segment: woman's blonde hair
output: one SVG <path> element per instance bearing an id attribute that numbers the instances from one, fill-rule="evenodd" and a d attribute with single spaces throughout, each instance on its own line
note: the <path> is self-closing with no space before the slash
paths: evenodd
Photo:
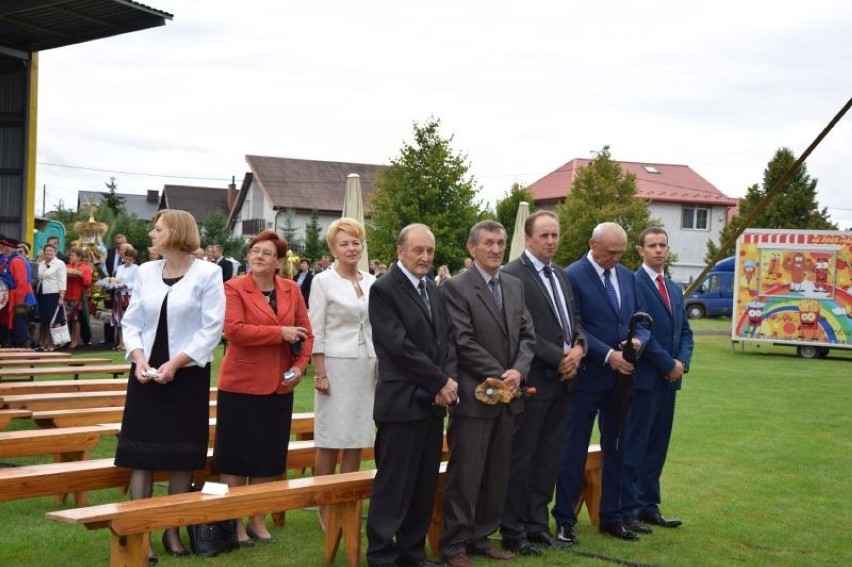
<path id="1" fill-rule="evenodd" d="M 189 253 L 200 247 L 200 236 L 195 218 L 189 212 L 181 210 L 164 209 L 157 212 L 152 219 L 152 223 L 154 224 L 161 219 L 163 224 L 169 231 L 168 235 L 165 241 L 164 247 L 169 249 L 178 250 Z"/>
<path id="2" fill-rule="evenodd" d="M 326 232 L 326 239 L 329 249 L 333 250 L 334 239 L 338 231 L 342 231 L 361 240 L 362 244 L 365 242 L 365 231 L 364 227 L 361 223 L 354 219 L 346 217 L 342 217 L 332 222 L 329 226 Z"/>

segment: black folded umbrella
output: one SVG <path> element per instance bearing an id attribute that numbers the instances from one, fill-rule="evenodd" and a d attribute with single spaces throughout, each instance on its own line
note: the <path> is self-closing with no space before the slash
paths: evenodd
<path id="1" fill-rule="evenodd" d="M 634 385 L 634 374 L 618 373 L 615 392 L 617 415 L 617 431 L 616 448 L 619 448 L 625 422 L 632 401 Z M 639 358 L 640 354 L 634 347 L 632 342 L 637 324 L 641 321 L 645 321 L 650 330 L 653 326 L 653 318 L 645 312 L 637 312 L 632 315 L 629 324 L 628 334 L 622 350 L 623 359 L 635 365 Z"/>

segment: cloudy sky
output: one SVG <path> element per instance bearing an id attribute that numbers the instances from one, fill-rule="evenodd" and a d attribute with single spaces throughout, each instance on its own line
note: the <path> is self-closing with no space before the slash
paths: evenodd
<path id="1" fill-rule="evenodd" d="M 164 27 L 44 52 L 40 56 L 37 210 L 41 214 L 44 186 L 48 210 L 61 200 L 73 207 L 77 190 L 100 190 L 114 176 L 121 192 L 140 193 L 169 184 L 226 186 L 233 175 L 239 184 L 246 171 L 245 154 L 351 162 L 388 163 L 411 136 L 413 123 L 440 118 L 443 136 L 453 136 L 453 148 L 467 155 L 484 200 L 494 203 L 515 181 L 528 185 L 568 161 L 609 145 L 614 160 L 688 165 L 729 196 L 742 196 L 748 186 L 761 181 L 764 167 L 781 145 L 800 155 L 852 95 L 852 4 L 848 0 L 698 3 L 678 1 L 639 2 L 469 1 L 397 2 L 309 2 L 194 0 L 146 0 L 146 4 L 175 15 Z M 819 180 L 819 201 L 842 227 L 852 227 L 852 112 L 841 121 L 807 161 L 808 173 Z"/>

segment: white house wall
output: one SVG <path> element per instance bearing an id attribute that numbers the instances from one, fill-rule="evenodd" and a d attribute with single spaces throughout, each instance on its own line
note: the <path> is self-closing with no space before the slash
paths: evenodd
<path id="1" fill-rule="evenodd" d="M 671 251 L 679 256 L 677 262 L 672 265 L 671 272 L 672 279 L 679 282 L 689 282 L 700 274 L 705 266 L 704 258 L 707 250 L 707 241 L 711 239 L 718 242 L 719 233 L 725 225 L 727 211 L 726 207 L 706 207 L 699 205 L 687 204 L 701 208 L 710 208 L 708 230 L 681 229 L 681 221 L 684 204 L 678 203 L 667 203 L 653 202 L 650 206 L 651 217 L 661 220 L 663 225 L 668 234 Z"/>

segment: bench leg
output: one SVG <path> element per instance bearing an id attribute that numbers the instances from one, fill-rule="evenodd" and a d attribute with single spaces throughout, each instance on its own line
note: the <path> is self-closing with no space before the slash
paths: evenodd
<path id="1" fill-rule="evenodd" d="M 60 463 L 81 461 L 88 459 L 89 451 L 73 451 L 54 455 L 54 462 Z M 74 501 L 76 507 L 82 507 L 86 505 L 87 491 L 79 491 L 74 493 Z M 54 500 L 58 504 L 63 504 L 66 502 L 68 494 L 66 493 L 55 494 Z"/>
<path id="2" fill-rule="evenodd" d="M 440 558 L 440 540 L 443 529 L 443 504 L 446 481 L 446 475 L 439 475 L 436 488 L 436 492 L 431 521 L 428 529 L 427 536 L 429 543 L 429 547 L 433 557 Z"/>
<path id="3" fill-rule="evenodd" d="M 598 467 L 597 469 L 586 470 L 584 476 L 584 481 L 579 500 L 575 509 L 575 514 L 578 514 L 583 504 L 585 503 L 592 525 L 599 526 L 599 513 L 601 494 L 601 471 Z"/>
<path id="4" fill-rule="evenodd" d="M 325 549 L 324 558 L 326 563 L 333 563 L 342 537 L 346 551 L 347 564 L 351 567 L 358 567 L 360 559 L 361 537 L 361 501 L 345 502 L 327 506 L 327 527 L 325 537 Z"/>
<path id="5" fill-rule="evenodd" d="M 143 567 L 148 565 L 148 555 L 149 541 L 150 533 L 145 533 L 122 536 L 111 532 L 110 567 Z"/>

